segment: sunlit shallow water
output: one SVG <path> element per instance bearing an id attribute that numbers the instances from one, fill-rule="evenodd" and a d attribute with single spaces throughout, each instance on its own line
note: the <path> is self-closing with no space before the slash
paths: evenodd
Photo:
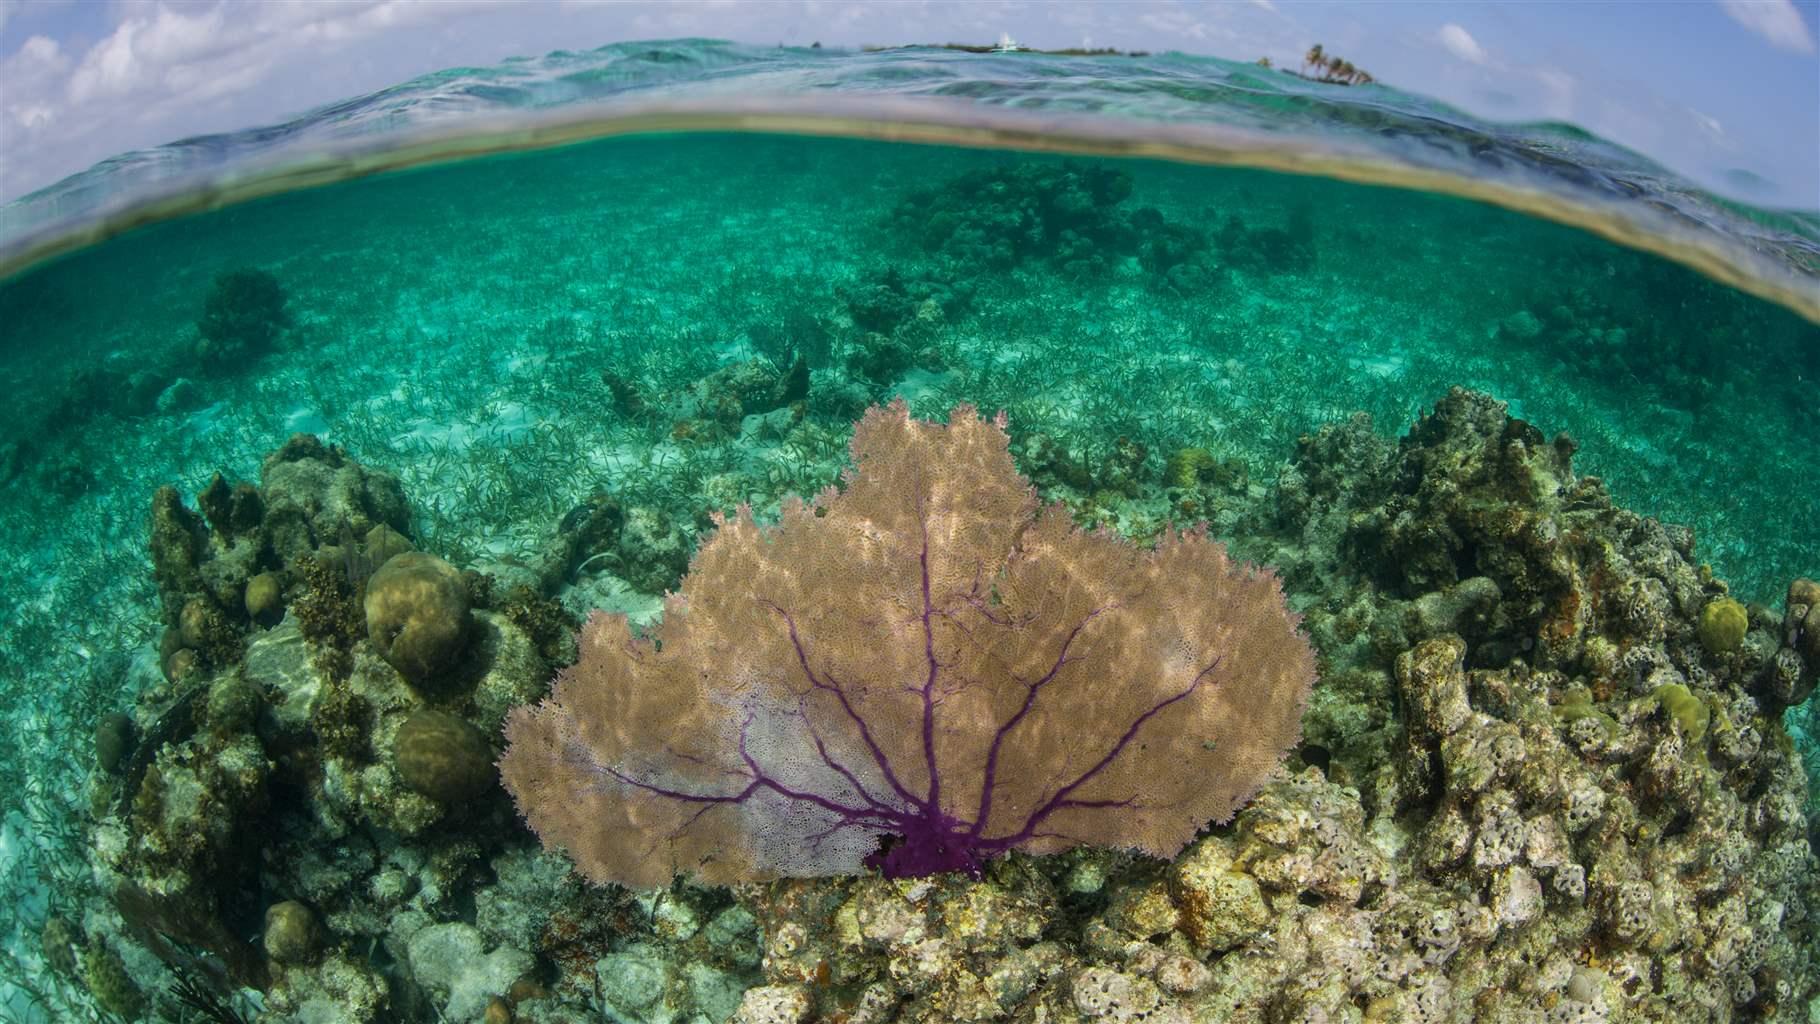
<path id="1" fill-rule="evenodd" d="M 320 919 L 315 943 L 390 986 L 383 1011 L 303 1009 L 334 986 L 315 974 L 266 1005 L 271 1019 L 479 1019 L 487 998 L 460 1000 L 412 937 L 431 926 L 471 925 L 482 947 L 444 930 L 462 970 L 503 948 L 492 998 L 528 975 L 550 995 L 509 1000 L 523 1020 L 587 1006 L 613 1019 L 664 1020 L 659 1008 L 581 992 L 579 974 L 623 980 L 629 955 L 668 965 L 711 959 L 667 934 L 655 904 L 619 901 L 625 922 L 590 920 L 566 946 L 525 920 L 563 901 L 560 867 L 524 867 L 537 843 L 509 813 L 437 818 L 406 839 L 396 817 L 327 822 L 306 756 L 263 740 L 276 769 L 263 795 L 207 811 L 259 824 L 208 854 L 241 858 L 206 901 L 162 874 L 213 862 L 108 851 L 157 831 L 147 778 L 174 772 L 151 751 L 136 774 L 97 767 L 97 722 L 139 706 L 129 736 L 169 739 L 172 759 L 226 757 L 166 720 L 197 680 L 245 671 L 187 634 L 148 553 L 148 509 L 164 484 L 194 505 L 213 477 L 259 482 L 264 458 L 301 432 L 397 479 L 410 508 L 401 528 L 418 548 L 505 585 L 533 579 L 552 537 L 601 494 L 621 504 L 642 540 L 574 558 L 543 595 L 575 615 L 601 606 L 648 619 L 720 512 L 749 503 L 761 517 L 838 481 L 851 423 L 872 403 L 903 397 L 916 417 L 943 419 L 958 402 L 1006 412 L 1018 468 L 1081 521 L 1148 541 L 1168 523 L 1204 520 L 1242 556 L 1278 561 L 1277 479 L 1307 435 L 1365 412 L 1377 437 L 1396 439 L 1456 386 L 1489 393 L 1548 437 L 1571 436 L 1576 472 L 1601 477 L 1617 505 L 1693 531 L 1692 559 L 1779 623 L 1790 579 L 1820 574 L 1820 447 L 1820 328 L 1789 309 L 1557 221 L 1454 196 L 1256 169 L 781 134 L 633 134 L 445 163 L 266 196 L 145 226 L 23 271 L 1 285 L 0 548 L 9 554 L 0 673 L 13 741 L 0 756 L 8 809 L 3 847 L 13 1016 L 29 1020 L 92 1013 L 116 963 L 134 979 L 139 1011 L 181 1018 L 160 959 L 207 981 L 217 969 L 252 1020 L 258 988 L 304 972 L 272 955 L 267 909 L 296 900 Z M 1323 719 L 1321 749 L 1291 762 L 1364 788 L 1370 743 Z M 721 1019 L 761 968 L 722 958 L 680 1011 Z M 269 559 L 235 571 L 278 576 L 295 623 L 307 571 Z M 1289 572 L 1289 602 L 1317 619 L 1338 589 Z M 1737 1011 L 1805 1015 L 1813 978 L 1796 976 L 1783 1003 L 1744 998 Z M 1390 675 L 1393 658 L 1320 649 L 1333 668 Z M 230 606 L 237 645 L 286 629 Z M 1778 896 L 1814 894 L 1811 854 L 1782 875 Z M 728 896 L 694 894 L 690 913 L 722 920 Z M 1713 669 L 1714 715 L 1741 691 Z M 122 876 L 153 895 L 120 911 Z M 1796 737 L 1811 727 L 1808 707 L 1787 712 Z M 357 760 L 390 770 L 383 742 Z M 1473 654 L 1472 667 L 1500 667 L 1511 655 Z M 343 844 L 304 865 L 310 842 Z M 353 537 L 315 538 L 348 555 Z M 1419 598 L 1385 584 L 1382 601 Z"/>

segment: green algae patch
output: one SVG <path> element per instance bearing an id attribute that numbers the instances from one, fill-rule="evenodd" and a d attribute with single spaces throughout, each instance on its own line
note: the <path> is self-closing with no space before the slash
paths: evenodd
<path id="1" fill-rule="evenodd" d="M 108 1013 L 130 1020 L 136 1020 L 143 1014 L 146 1004 L 144 993 L 127 970 L 119 954 L 104 944 L 96 944 L 85 951 L 83 962 L 83 981 L 98 1006 Z"/>
<path id="2" fill-rule="evenodd" d="M 1166 486 L 1184 489 L 1195 487 L 1204 476 L 1211 476 L 1217 466 L 1217 461 L 1209 450 L 1201 447 L 1186 447 L 1178 450 L 1170 456 L 1166 463 L 1164 476 Z"/>
<path id="3" fill-rule="evenodd" d="M 1596 722 L 1608 744 L 1619 736 L 1619 728 L 1616 720 L 1593 704 L 1590 690 L 1583 686 L 1574 686 L 1567 689 L 1560 704 L 1556 705 L 1553 710 L 1563 727 L 1571 730 L 1575 723 L 1582 720 L 1590 720 Z"/>
<path id="4" fill-rule="evenodd" d="M 1681 731 L 1690 744 L 1697 744 L 1704 740 L 1711 713 L 1707 704 L 1681 684 L 1669 683 L 1657 687 L 1652 694 L 1662 708 L 1679 726 Z"/>

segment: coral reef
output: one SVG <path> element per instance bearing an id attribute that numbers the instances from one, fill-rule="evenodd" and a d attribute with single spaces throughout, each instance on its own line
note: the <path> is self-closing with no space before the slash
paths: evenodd
<path id="1" fill-rule="evenodd" d="M 418 708 L 399 726 L 393 740 L 394 765 L 402 782 L 415 791 L 447 805 L 483 797 L 496 781 L 492 752 L 484 735 L 464 719 L 429 708 Z"/>
<path id="2" fill-rule="evenodd" d="M 926 319 L 955 318 L 964 312 L 971 300 L 973 286 L 963 281 L 950 281 L 933 274 L 908 275 L 897 266 L 886 266 L 853 283 L 837 287 L 837 293 L 843 300 L 852 323 L 862 331 L 885 336 L 893 335 L 920 316 Z"/>
<path id="3" fill-rule="evenodd" d="M 1579 284 L 1532 297 L 1522 308 L 1500 319 L 1496 339 L 1514 348 L 1536 348 L 1576 375 L 1710 418 L 1717 431 L 1746 394 L 1753 400 L 1806 408 L 1805 385 L 1820 368 L 1820 359 L 1803 324 L 1754 317 L 1740 308 L 1726 288 L 1682 267 L 1658 261 L 1625 261 L 1612 266 L 1609 277 L 1595 285 Z M 1751 380 L 1747 369 L 1755 366 L 1786 366 L 1782 381 Z"/>
<path id="4" fill-rule="evenodd" d="M 673 420 L 672 436 L 695 441 L 738 436 L 747 417 L 758 416 L 799 403 L 808 396 L 810 383 L 809 366 L 804 356 L 794 355 L 782 367 L 765 358 L 746 360 L 721 367 L 697 381 L 674 407 L 679 415 Z"/>
<path id="5" fill-rule="evenodd" d="M 1738 625 L 1722 584 L 1689 558 L 1692 536 L 1614 507 L 1596 478 L 1575 476 L 1565 436 L 1550 441 L 1485 396 L 1455 390 L 1394 449 L 1357 421 L 1312 435 L 1280 482 L 1270 525 L 1282 541 L 1263 546 L 1283 563 L 1293 589 L 1314 598 L 1308 620 L 1328 670 L 1305 731 L 1331 755 L 1326 773 L 1356 789 L 1378 832 L 1412 855 L 1401 890 L 1414 880 L 1477 893 L 1472 913 L 1493 918 L 1471 950 L 1475 968 L 1529 948 L 1579 951 L 1560 968 L 1531 964 L 1560 983 L 1552 997 L 1513 971 L 1479 997 L 1480 1012 L 1509 1014 L 1556 999 L 1602 1007 L 1616 1019 L 1719 1019 L 1801 1005 L 1817 984 L 1802 951 L 1814 942 L 1814 863 L 1800 807 L 1804 781 L 1779 719 L 1784 708 L 1810 693 L 1816 667 L 1796 650 L 1800 635 L 1766 613 L 1754 613 L 1737 644 L 1711 643 L 1708 607 Z M 1468 996 L 1454 980 L 1450 1005 Z M 1382 713 L 1400 705 L 1401 723 Z"/>
<path id="6" fill-rule="evenodd" d="M 409 528 L 408 507 L 395 477 L 368 471 L 311 435 L 296 435 L 263 462 L 260 486 L 245 482 L 231 485 L 218 473 L 197 497 L 200 514 L 187 508 L 174 488 L 162 488 L 153 496 L 150 550 L 166 627 L 160 654 L 167 678 L 175 681 L 190 668 L 215 669 L 237 663 L 249 629 L 268 621 L 284 606 L 287 583 L 304 573 L 303 558 L 320 558 L 343 567 L 350 584 L 363 583 L 377 565 L 359 560 L 363 550 L 353 539 L 367 536 L 369 546 L 392 544 Z"/>
<path id="7" fill-rule="evenodd" d="M 220 373 L 237 368 L 268 350 L 291 323 L 285 292 L 276 278 L 268 272 L 251 267 L 222 272 L 215 278 L 196 324 L 200 338 L 194 354 L 198 365 L 210 372 Z"/>
<path id="8" fill-rule="evenodd" d="M 164 605 L 178 609 L 168 630 L 184 668 L 145 693 L 130 720 L 107 719 L 96 730 L 94 865 L 112 899 L 111 911 L 88 922 L 89 975 L 122 1007 L 130 1004 L 102 942 L 132 940 L 189 981 L 192 1001 L 212 991 L 195 979 L 219 975 L 265 992 L 268 1019 L 364 1022 L 412 1018 L 414 1001 L 440 991 L 444 974 L 392 976 L 356 947 L 385 942 L 407 963 L 417 933 L 466 905 L 487 871 L 485 859 L 527 841 L 495 779 L 493 742 L 508 710 L 537 697 L 550 675 L 538 641 L 513 622 L 534 620 L 541 597 L 517 594 L 511 615 L 490 603 L 491 587 L 410 546 L 408 506 L 397 482 L 301 435 L 266 461 L 261 485 L 227 485 L 219 476 L 198 496 L 199 516 L 166 487 L 154 500 L 152 556 Z M 187 950 L 198 951 L 222 969 L 197 975 Z M 516 974 L 468 1000 L 504 997 Z M 525 965 L 533 953 L 507 949 L 499 962 Z"/>
<path id="9" fill-rule="evenodd" d="M 1271 487 L 1245 484 L 1244 467 L 1188 447 L 1159 462 L 1138 444 L 1026 436 L 1014 450 L 1040 485 L 1142 501 L 1220 503 L 1238 554 L 1278 566 L 1320 662 L 1299 745 L 1232 820 L 1136 854 L 1129 838 L 1014 848 L 917 878 L 867 843 L 850 852 L 879 871 L 713 888 L 682 881 L 643 892 L 591 884 L 521 826 L 492 775 L 503 723 L 575 652 L 560 605 L 583 562 L 656 544 L 660 531 L 604 493 L 566 515 L 510 584 L 448 567 L 467 602 L 468 634 L 428 690 L 383 658 L 362 610 L 381 566 L 410 553 L 403 495 L 386 477 L 310 440 L 292 440 L 259 487 L 212 482 L 191 513 L 172 490 L 154 501 L 154 570 L 183 669 L 95 732 L 93 865 L 114 898 L 78 923 L 54 917 L 40 935 L 46 957 L 122 1016 L 227 998 L 196 962 L 264 995 L 247 1020 L 344 1022 L 807 1021 L 1574 1022 L 1800 1020 L 1819 993 L 1820 892 L 1803 771 L 1781 715 L 1810 698 L 1820 669 L 1820 584 L 1794 580 L 1782 613 L 1737 600 L 1692 554 L 1691 535 L 1618 508 L 1597 479 L 1575 474 L 1571 439 L 1548 438 L 1485 395 L 1454 390 L 1397 442 L 1358 417 L 1309 434 Z M 922 466 L 926 508 L 968 510 L 941 538 L 987 529 L 994 493 L 1029 513 L 1026 486 L 938 488 L 963 454 L 892 462 L 889 432 L 929 430 L 898 409 L 861 425 L 846 493 L 828 492 L 793 513 L 895 565 L 891 513 L 842 514 L 868 482 Z M 690 581 L 739 577 L 825 590 L 827 572 L 782 571 L 793 533 L 736 517 L 698 554 L 668 617 L 707 620 L 739 595 Z M 799 699 L 748 706 L 746 748 L 762 772 L 795 726 L 797 782 L 865 752 L 840 730 L 875 717 L 856 688 L 851 718 Z M 1027 614 L 1017 586 L 945 610 L 1033 630 L 1088 619 Z M 868 642 L 859 660 L 818 669 L 827 616 L 802 616 L 810 677 L 853 681 L 896 648 Z M 1031 566 L 1080 537 L 1054 512 L 1015 534 Z M 1207 789 L 1226 737 L 1147 768 Z M 737 629 L 738 643 L 667 631 L 661 653 L 750 652 L 765 632 Z M 579 653 L 659 664 L 658 648 L 623 631 L 604 649 L 598 624 Z M 1188 542 L 1157 528 L 1157 556 L 1102 537 L 1128 570 Z M 964 416 L 962 433 L 1010 471 L 1003 434 Z M 598 772 L 549 790 L 591 808 Z M 771 559 L 764 573 L 733 573 L 749 544 Z M 675 682 L 658 691 L 670 723 L 689 689 Z M 938 579 L 974 580 L 991 561 L 974 558 Z M 740 723 L 701 734 L 737 752 Z M 1078 703 L 1059 734 L 1076 744 L 1084 728 Z M 852 767 L 852 794 L 887 786 Z M 1013 678 L 1041 678 L 1003 647 Z M 1066 779 L 1019 770 L 1054 789 Z M 811 607 L 780 591 L 777 608 Z M 639 881 L 669 881 L 676 862 Z"/>
<path id="10" fill-rule="evenodd" d="M 968 278 L 984 271 L 1005 271 L 1027 260 L 1042 260 L 1058 271 L 1077 276 L 1106 272 L 1108 259 L 1131 248 L 1130 227 L 1118 207 L 1134 190 L 1129 174 L 1098 164 L 1022 164 L 970 172 L 905 199 L 893 213 L 894 224 L 906 237 L 915 238 L 950 278 Z"/>
<path id="11" fill-rule="evenodd" d="M 1573 475 L 1566 439 L 1551 443 L 1485 396 L 1455 391 L 1396 446 L 1355 420 L 1314 434 L 1254 516 L 1251 551 L 1285 562 L 1322 655 L 1323 673 L 1296 758 L 1229 826 L 1213 830 L 1164 867 L 1097 850 L 993 862 L 981 880 L 868 878 L 774 883 L 744 896 L 765 925 L 765 984 L 749 990 L 735 1020 L 1622 1021 L 1801 1019 L 1820 986 L 1809 952 L 1820 937 L 1820 885 L 1800 803 L 1805 781 L 1777 715 L 1813 678 L 1807 617 L 1820 590 L 1798 580 L 1784 621 L 1757 611 L 1737 648 L 1714 650 L 1699 637 L 1702 609 L 1724 598 L 1723 586 L 1688 559 L 1686 536 L 1613 506 L 1595 480 Z"/>
<path id="12" fill-rule="evenodd" d="M 1310 211 L 1305 205 L 1290 208 L 1284 228 L 1263 227 L 1255 229 L 1235 215 L 1227 214 L 1215 236 L 1230 265 L 1250 271 L 1269 274 L 1306 272 L 1314 265 L 1316 258 L 1315 232 Z"/>
<path id="13" fill-rule="evenodd" d="M 202 312 L 195 322 L 196 338 L 175 350 L 158 353 L 116 351 L 94 359 L 81 359 L 39 384 L 46 398 L 41 409 L 35 410 L 28 428 L 17 437 L 0 439 L 0 482 L 8 481 L 30 468 L 47 490 L 73 497 L 86 491 L 91 481 L 85 468 L 64 461 L 64 446 L 75 443 L 81 430 L 105 416 L 130 417 L 182 411 L 201 404 L 202 391 L 191 378 L 225 375 L 239 370 L 275 345 L 293 323 L 283 288 L 271 274 L 255 269 L 241 269 L 218 274 L 204 299 Z"/>
<path id="14" fill-rule="evenodd" d="M 1291 209 L 1285 228 L 1255 227 L 1229 212 L 1215 231 L 1170 218 L 1154 207 L 1125 208 L 1135 189 L 1130 174 L 1101 163 L 1024 163 L 973 171 L 907 197 L 892 213 L 891 224 L 898 236 L 915 239 L 929 259 L 928 276 L 939 282 L 968 281 L 1035 263 L 1072 279 L 1105 278 L 1131 258 L 1158 289 L 1185 295 L 1203 294 L 1221 284 L 1227 267 L 1268 274 L 1307 271 L 1316 258 L 1312 217 L 1306 208 Z M 900 287 L 861 292 L 871 299 L 854 313 L 884 325 L 902 317 L 904 304 L 916 292 Z M 1211 225 L 1213 213 L 1203 210 L 1200 217 Z"/>

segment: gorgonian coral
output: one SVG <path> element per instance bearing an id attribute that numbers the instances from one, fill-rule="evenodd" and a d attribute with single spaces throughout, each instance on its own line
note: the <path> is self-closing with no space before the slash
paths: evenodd
<path id="1" fill-rule="evenodd" d="M 947 425 L 912 420 L 902 402 L 871 410 L 856 427 L 844 486 L 786 504 L 776 526 L 761 526 L 743 509 L 705 541 L 652 636 L 637 636 L 623 616 L 596 614 L 585 629 L 578 663 L 561 674 L 549 699 L 511 715 L 501 772 L 523 815 L 548 845 L 565 848 L 589 877 L 637 886 L 664 885 L 680 872 L 714 884 L 773 877 L 856 873 L 870 865 L 896 877 L 967 870 L 1013 848 L 1044 854 L 1087 843 L 1173 856 L 1210 820 L 1228 820 L 1296 740 L 1315 662 L 1273 575 L 1235 563 L 1200 530 L 1166 532 L 1153 549 L 1073 526 L 1059 505 L 1043 509 L 1010 460 L 1003 420 L 983 421 L 970 406 L 956 407 Z"/>

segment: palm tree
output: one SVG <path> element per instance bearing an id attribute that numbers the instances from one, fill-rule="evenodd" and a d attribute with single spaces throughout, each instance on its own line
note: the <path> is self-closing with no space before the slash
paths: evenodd
<path id="1" fill-rule="evenodd" d="M 1316 43 L 1305 54 L 1303 67 L 1305 71 L 1311 65 L 1318 67 L 1324 67 L 1326 58 L 1322 44 Z"/>

